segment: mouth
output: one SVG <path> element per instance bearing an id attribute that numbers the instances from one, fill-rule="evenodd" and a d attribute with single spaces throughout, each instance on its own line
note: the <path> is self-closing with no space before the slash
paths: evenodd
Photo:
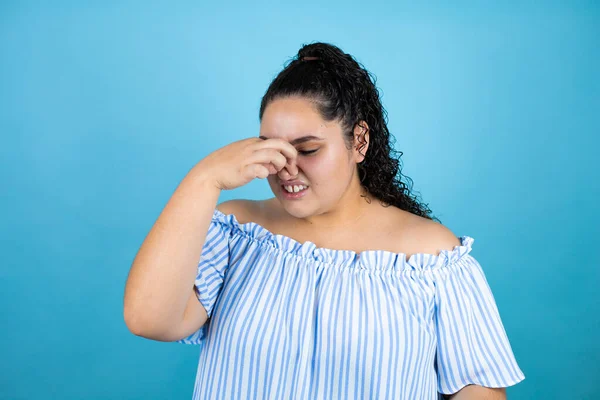
<path id="1" fill-rule="evenodd" d="M 281 185 L 281 192 L 284 199 L 289 200 L 295 200 L 304 197 L 309 189 L 309 185 Z"/>
<path id="2" fill-rule="evenodd" d="M 294 193 L 298 193 L 308 189 L 308 186 L 306 185 L 281 185 L 281 186 L 285 192 L 293 194 Z"/>

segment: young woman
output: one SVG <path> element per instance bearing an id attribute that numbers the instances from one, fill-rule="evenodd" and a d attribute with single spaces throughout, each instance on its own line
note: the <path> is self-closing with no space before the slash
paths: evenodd
<path id="1" fill-rule="evenodd" d="M 470 252 L 474 239 L 466 235 L 458 238 L 415 199 L 401 179 L 399 158 L 395 158 L 384 110 L 372 77 L 354 58 L 333 45 L 318 43 L 303 46 L 296 56 L 272 82 L 263 99 L 260 110 L 260 136 L 235 142 L 211 153 L 192 168 L 176 190 L 138 252 L 126 284 L 124 317 L 131 332 L 150 339 L 202 345 L 193 399 L 435 399 L 444 394 L 456 399 L 505 398 L 504 388 L 522 381 L 525 377 L 515 359 L 484 272 Z M 241 186 L 256 178 L 267 178 L 275 197 L 263 201 L 233 200 L 217 205 L 220 192 Z"/>

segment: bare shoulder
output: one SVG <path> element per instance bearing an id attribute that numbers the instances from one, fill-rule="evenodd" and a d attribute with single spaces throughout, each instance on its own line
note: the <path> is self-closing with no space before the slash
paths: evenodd
<path id="1" fill-rule="evenodd" d="M 447 227 L 435 221 L 427 220 L 428 221 L 425 225 L 423 232 L 424 236 L 428 238 L 437 252 L 444 250 L 453 250 L 457 246 L 461 245 L 459 238 Z"/>
<path id="2" fill-rule="evenodd" d="M 447 227 L 435 221 L 419 216 L 415 216 L 418 220 L 415 230 L 415 236 L 420 240 L 423 250 L 419 252 L 438 255 L 443 250 L 452 250 L 457 246 L 461 245 L 459 238 Z"/>
<path id="3" fill-rule="evenodd" d="M 231 199 L 233 200 L 228 200 L 221 203 L 216 206 L 218 210 L 227 215 L 234 215 L 240 221 L 247 218 L 251 212 L 252 206 L 252 200 L 242 199 Z"/>
<path id="4" fill-rule="evenodd" d="M 261 219 L 260 216 L 262 215 L 264 207 L 264 201 L 251 200 L 247 199 L 234 199 L 225 201 L 217 205 L 216 208 L 223 213 L 229 215 L 234 215 L 239 223 L 251 222 L 255 222 Z"/>
<path id="5" fill-rule="evenodd" d="M 421 253 L 438 255 L 443 250 L 452 250 L 457 246 L 461 245 L 459 238 L 447 227 L 435 221 L 401 210 L 397 210 L 398 219 L 395 219 L 395 227 L 391 230 L 393 239 L 398 247 L 397 251 L 410 254 Z"/>

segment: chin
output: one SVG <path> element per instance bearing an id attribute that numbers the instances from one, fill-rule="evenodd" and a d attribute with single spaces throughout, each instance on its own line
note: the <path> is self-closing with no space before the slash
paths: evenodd
<path id="1" fill-rule="evenodd" d="M 293 204 L 295 203 L 290 204 L 289 202 L 283 201 L 280 200 L 283 209 L 290 215 L 296 218 L 301 219 L 314 215 L 314 211 L 305 204 Z"/>

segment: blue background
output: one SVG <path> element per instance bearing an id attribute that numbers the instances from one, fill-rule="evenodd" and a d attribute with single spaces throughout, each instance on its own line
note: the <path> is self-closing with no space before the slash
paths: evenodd
<path id="1" fill-rule="evenodd" d="M 1 246 L 0 399 L 188 399 L 192 394 L 199 347 L 152 341 L 131 335 L 122 318 L 125 279 L 137 250 L 169 198 L 188 170 L 208 153 L 235 140 L 258 135 L 258 105 L 270 81 L 305 42 L 324 41 L 335 43 L 361 61 L 377 78 L 397 148 L 403 152 L 403 173 L 414 180 L 414 189 L 453 233 L 475 237 L 473 254 L 480 261 L 494 294 L 515 354 L 527 379 L 507 391 L 511 399 L 596 399 L 600 375 L 599 226 L 599 169 L 594 160 L 600 141 L 600 7 L 597 2 L 545 3 L 431 3 L 426 7 L 357 2 L 297 2 L 293 5 L 171 2 L 63 2 L 31 3 L 2 1 L 0 11 Z M 261 199 L 272 196 L 266 181 L 257 180 L 242 188 L 222 193 L 220 201 L 235 198 Z"/>

